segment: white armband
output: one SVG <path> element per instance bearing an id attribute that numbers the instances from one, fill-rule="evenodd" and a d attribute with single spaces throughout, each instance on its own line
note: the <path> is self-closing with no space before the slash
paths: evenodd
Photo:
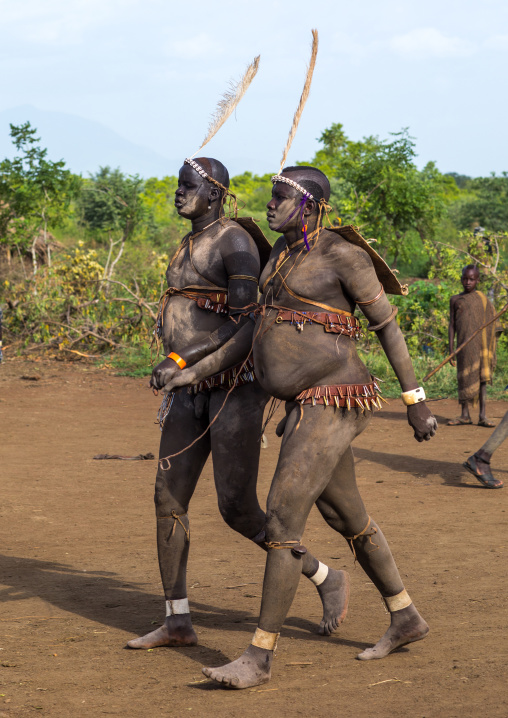
<path id="1" fill-rule="evenodd" d="M 426 400 L 425 390 L 421 387 L 418 388 L 408 391 L 401 393 L 401 397 L 403 402 L 406 406 L 409 406 Z"/>

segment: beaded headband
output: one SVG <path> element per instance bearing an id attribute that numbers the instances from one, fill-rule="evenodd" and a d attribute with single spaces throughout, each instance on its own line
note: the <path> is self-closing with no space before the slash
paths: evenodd
<path id="1" fill-rule="evenodd" d="M 311 251 L 307 239 L 307 225 L 304 220 L 303 214 L 305 205 L 308 200 L 312 200 L 316 201 L 312 194 L 301 185 L 283 175 L 278 174 L 271 177 L 272 184 L 279 182 L 287 184 L 295 189 L 303 195 L 297 207 L 282 224 L 277 227 L 275 231 L 278 231 L 288 223 L 299 210 L 302 223 L 302 229 L 306 250 Z M 322 198 L 318 201 L 319 211 L 317 226 L 320 227 L 323 212 L 330 223 L 328 214 L 331 209 L 331 207 L 325 199 Z"/>
<path id="2" fill-rule="evenodd" d="M 310 194 L 307 190 L 297 183 L 290 179 L 282 175 L 278 174 L 271 177 L 271 180 L 274 185 L 277 182 L 281 182 L 287 184 L 295 189 L 304 195 L 306 199 L 314 199 L 313 195 Z"/>
<path id="3" fill-rule="evenodd" d="M 229 190 L 223 185 L 208 174 L 201 165 L 194 160 L 189 158 L 184 159 L 184 163 L 189 165 L 204 178 L 214 184 L 222 190 L 229 193 Z"/>

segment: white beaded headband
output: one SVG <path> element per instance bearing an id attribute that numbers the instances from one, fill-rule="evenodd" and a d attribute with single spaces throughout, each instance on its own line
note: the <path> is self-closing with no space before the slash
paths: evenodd
<path id="1" fill-rule="evenodd" d="M 209 179 L 209 175 L 207 173 L 202 167 L 201 165 L 194 160 L 189 158 L 184 159 L 184 163 L 189 165 L 205 179 Z"/>
<path id="2" fill-rule="evenodd" d="M 201 165 L 194 160 L 189 158 L 184 159 L 184 164 L 188 164 L 201 176 L 205 179 L 214 184 L 227 193 L 232 195 L 232 193 L 223 185 L 208 174 Z"/>
<path id="3" fill-rule="evenodd" d="M 313 195 L 311 194 L 304 188 L 299 184 L 288 178 L 282 175 L 278 174 L 271 177 L 271 180 L 274 185 L 277 182 L 281 182 L 287 184 L 306 196 L 307 199 L 314 199 Z"/>

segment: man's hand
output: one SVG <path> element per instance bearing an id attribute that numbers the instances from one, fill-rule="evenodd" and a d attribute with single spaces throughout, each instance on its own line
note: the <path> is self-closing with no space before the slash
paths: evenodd
<path id="1" fill-rule="evenodd" d="M 166 358 L 153 369 L 151 378 L 149 384 L 149 386 L 155 389 L 160 390 L 181 370 L 173 359 Z"/>
<path id="2" fill-rule="evenodd" d="M 179 387 L 192 385 L 199 382 L 199 378 L 194 367 L 189 367 L 172 374 L 170 378 L 162 388 L 163 393 L 168 393 Z"/>
<path id="3" fill-rule="evenodd" d="M 424 440 L 428 441 L 432 437 L 434 436 L 437 430 L 437 421 L 425 403 L 426 402 L 419 402 L 419 403 L 408 406 L 407 409 L 408 422 L 414 430 L 414 436 L 417 441 L 421 442 Z"/>

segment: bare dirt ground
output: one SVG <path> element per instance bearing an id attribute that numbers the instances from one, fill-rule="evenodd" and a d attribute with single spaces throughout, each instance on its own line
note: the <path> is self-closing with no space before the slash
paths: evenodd
<path id="1" fill-rule="evenodd" d="M 385 530 L 412 598 L 432 628 L 429 637 L 380 661 L 356 662 L 355 655 L 380 637 L 388 622 L 377 593 L 353 559 L 344 541 L 313 511 L 303 540 L 316 556 L 335 567 L 348 569 L 352 579 L 351 605 L 346 622 L 332 638 L 316 636 L 321 607 L 313 586 L 303 578 L 279 643 L 272 680 L 268 685 L 242 692 L 221 690 L 203 679 L 201 665 L 219 665 L 238 656 L 248 644 L 257 621 L 264 565 L 264 554 L 225 526 L 218 513 L 210 468 L 208 464 L 191 505 L 192 545 L 189 572 L 189 597 L 200 646 L 188 649 L 124 650 L 127 639 L 145 633 L 161 621 L 164 611 L 156 556 L 152 497 L 155 462 L 93 461 L 97 453 L 157 453 L 159 433 L 153 422 L 158 402 L 146 388 L 146 380 L 115 377 L 90 367 L 9 361 L 0 366 L 0 543 L 0 718 L 38 714 L 59 717 L 115 715 L 138 718 L 153 716 L 314 716 L 451 718 L 457 716 L 507 716 L 506 558 L 508 490 L 486 491 L 460 465 L 487 437 L 490 431 L 476 426 L 448 428 L 442 422 L 458 413 L 455 401 L 432 403 L 440 424 L 438 435 L 430 444 L 414 442 L 400 401 L 393 400 L 355 443 L 358 480 L 369 511 Z M 272 423 L 268 430 L 269 449 L 263 451 L 258 492 L 264 502 L 280 446 Z M 508 444 L 494 455 L 494 474 L 507 481 Z M 489 417 L 500 419 L 508 406 L 502 402 L 491 402 Z M 39 381 L 20 378 L 39 374 Z"/>

